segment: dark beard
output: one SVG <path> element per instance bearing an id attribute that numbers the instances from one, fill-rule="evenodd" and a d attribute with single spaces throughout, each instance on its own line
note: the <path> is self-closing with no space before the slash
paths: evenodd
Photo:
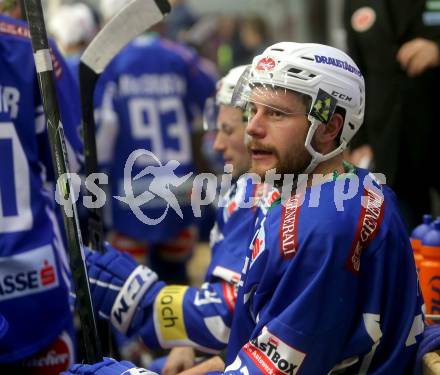
<path id="1" fill-rule="evenodd" d="M 293 174 L 297 175 L 303 173 L 309 164 L 312 158 L 306 149 L 301 151 L 294 154 L 292 153 L 288 154 L 283 160 L 276 154 L 278 162 L 276 166 L 276 172 L 282 175 L 287 174 Z"/>
<path id="2" fill-rule="evenodd" d="M 256 148 L 260 150 L 272 153 L 275 157 L 277 161 L 276 166 L 275 164 L 276 173 L 281 175 L 280 180 L 275 181 L 275 186 L 278 187 L 282 186 L 284 179 L 284 175 L 291 174 L 295 175 L 294 181 L 299 174 L 303 173 L 309 164 L 312 158 L 308 151 L 304 148 L 299 152 L 295 152 L 295 150 L 288 154 L 286 156 L 284 159 L 281 158 L 278 152 L 274 147 L 262 145 L 257 141 L 250 141 L 247 146 L 249 153 L 251 153 L 251 148 Z M 254 173 L 258 173 L 263 182 L 265 178 L 265 173 L 262 175 L 255 170 L 251 166 L 250 172 Z"/>

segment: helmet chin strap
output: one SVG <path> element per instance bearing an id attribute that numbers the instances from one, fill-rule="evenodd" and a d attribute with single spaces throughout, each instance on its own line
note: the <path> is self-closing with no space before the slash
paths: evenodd
<path id="1" fill-rule="evenodd" d="M 313 148 L 312 144 L 312 140 L 317 129 L 319 125 L 327 126 L 314 117 L 309 115 L 308 118 L 311 124 L 306 137 L 305 146 L 307 150 L 310 154 L 312 158 L 309 164 L 305 169 L 303 173 L 308 174 L 313 172 L 319 164 L 334 157 L 339 154 L 345 149 L 347 145 L 345 141 L 341 142 L 341 143 L 337 148 L 330 152 L 326 154 L 322 154 L 318 152 Z"/>

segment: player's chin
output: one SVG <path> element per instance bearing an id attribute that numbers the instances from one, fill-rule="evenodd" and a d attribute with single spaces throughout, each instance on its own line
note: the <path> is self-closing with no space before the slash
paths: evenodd
<path id="1" fill-rule="evenodd" d="M 262 180 L 263 183 L 267 171 L 276 168 L 276 162 L 262 161 L 258 161 L 252 160 L 251 165 L 250 172 L 253 173 L 257 174 Z"/>

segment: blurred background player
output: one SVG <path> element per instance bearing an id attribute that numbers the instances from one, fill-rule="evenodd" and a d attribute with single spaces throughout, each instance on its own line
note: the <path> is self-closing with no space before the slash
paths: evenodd
<path id="1" fill-rule="evenodd" d="M 80 57 L 82 53 L 98 31 L 98 27 L 96 17 L 92 9 L 86 4 L 81 2 L 77 2 L 73 4 L 65 4 L 56 9 L 49 19 L 47 27 L 49 33 L 53 36 L 61 50 L 68 66 L 77 82 L 79 88 L 78 75 L 78 70 Z"/>
<path id="2" fill-rule="evenodd" d="M 170 161 L 177 161 L 179 166 L 173 171 L 179 178 L 195 170 L 191 137 L 193 123 L 197 113 L 201 113 L 206 99 L 214 93 L 215 79 L 210 73 L 204 70 L 204 65 L 194 52 L 183 46 L 162 38 L 156 33 L 151 32 L 136 38 L 110 63 L 98 85 L 104 88 L 102 101 L 98 99 L 100 115 L 98 122 L 98 157 L 101 165 L 109 171 L 111 195 L 124 197 L 124 166 L 130 154 L 137 149 L 150 150 L 158 160 L 148 160 L 137 158 L 131 176 L 136 175 L 146 167 L 158 166 L 158 161 L 163 165 Z M 179 282 L 187 282 L 186 265 L 197 239 L 197 232 L 189 201 L 192 185 L 190 181 L 172 192 L 178 199 L 183 215 L 183 219 L 170 209 L 163 221 L 153 226 L 146 225 L 137 219 L 127 204 L 114 200 L 111 208 L 112 226 L 114 230 L 110 240 L 115 247 L 129 252 L 145 263 L 147 255 L 152 268 L 164 279 Z M 169 202 L 157 196 L 142 207 L 143 214 L 152 219 L 160 218 Z M 146 191 L 153 180 L 151 173 L 132 183 L 135 196 Z M 104 0 L 102 6 L 106 18 L 116 13 L 126 1 L 112 2 Z M 155 183 L 165 184 L 170 176 L 156 178 Z"/>
<path id="3" fill-rule="evenodd" d="M 21 11 L 17 1 L 0 1 L 0 158 L 1 162 L 0 173 L 0 310 L 9 323 L 9 329 L 0 343 L 0 372 L 19 374 L 57 374 L 68 366 L 74 359 L 73 319 L 69 302 L 70 272 L 63 238 L 64 228 L 60 228 L 55 213 L 54 190 L 54 176 L 47 132 L 38 85 L 29 32 L 24 22 L 7 16 L 21 17 Z M 78 97 L 71 94 L 76 92 L 74 81 L 60 54 L 52 43 L 52 60 L 59 103 L 66 137 L 70 166 L 74 172 L 79 170 L 82 149 L 78 129 L 80 122 Z"/>
<path id="4" fill-rule="evenodd" d="M 184 32 L 190 28 L 197 22 L 198 18 L 195 14 L 193 10 L 186 0 L 169 0 L 172 7 L 172 11 L 167 17 L 165 21 L 165 36 L 170 39 L 176 41 L 181 40 L 181 36 Z"/>
<path id="5" fill-rule="evenodd" d="M 201 289 L 208 290 L 212 288 L 208 283 L 216 283 L 222 285 L 224 293 L 223 299 L 224 307 L 232 312 L 234 308 L 236 295 L 235 289 L 244 261 L 247 233 L 253 225 L 257 201 L 253 208 L 243 208 L 241 203 L 249 201 L 255 197 L 258 186 L 252 184 L 252 179 L 240 178 L 246 173 L 250 166 L 250 157 L 245 146 L 245 120 L 243 110 L 231 105 L 232 94 L 237 82 L 247 66 L 240 66 L 233 69 L 217 83 L 217 92 L 214 100 L 208 99 L 204 114 L 204 126 L 207 131 L 212 130 L 216 132 L 214 150 L 222 154 L 225 166 L 232 167 L 232 185 L 220 199 L 215 223 L 210 236 L 211 260 Z M 162 365 L 160 361 L 156 362 L 148 369 L 168 375 L 174 375 L 195 365 L 196 353 L 191 347 L 179 347 L 172 349 L 162 370 L 158 365 Z"/>
<path id="6" fill-rule="evenodd" d="M 279 195 L 277 192 L 261 189 L 262 185 L 254 185 L 252 180 L 244 173 L 248 170 L 250 160 L 244 140 L 244 114 L 242 110 L 234 107 L 230 104 L 233 90 L 245 67 L 241 66 L 231 70 L 229 74 L 219 82 L 216 103 L 219 111 L 206 109 L 206 123 L 218 129 L 215 145 L 216 150 L 222 153 L 227 167 L 233 167 L 232 172 L 233 184 L 221 197 L 215 225 L 211 233 L 211 242 L 212 258 L 205 277 L 205 282 L 200 289 L 175 285 L 167 285 L 156 299 L 155 313 L 160 313 L 160 300 L 166 300 L 172 296 L 173 302 L 168 307 L 180 317 L 186 316 L 182 335 L 173 333 L 171 335 L 159 333 L 158 339 L 162 347 L 168 348 L 180 343 L 197 347 L 203 351 L 207 349 L 204 343 L 199 346 L 199 339 L 205 340 L 214 346 L 227 342 L 236 302 L 236 291 L 249 242 L 248 237 L 254 226 L 257 215 L 261 210 L 265 211 Z M 175 374 L 194 364 L 195 356 L 193 349 L 187 348 L 176 348 L 171 353 L 163 370 L 161 368 L 163 361 L 156 361 L 148 369 L 167 374 Z M 106 309 L 100 304 L 107 299 L 109 282 L 114 283 L 112 276 L 92 264 L 89 272 L 93 297 L 100 316 L 108 316 Z M 157 346 L 154 337 L 152 341 L 146 341 L 147 345 Z M 194 341 L 186 336 L 185 332 L 198 338 Z M 119 262 L 115 260 L 116 268 Z M 246 208 L 242 203 L 247 203 Z"/>
<path id="7" fill-rule="evenodd" d="M 440 187 L 438 173 L 432 173 L 436 166 L 433 161 L 437 159 L 438 125 L 437 105 L 440 55 L 440 23 L 436 14 L 436 2 L 421 0 L 406 0 L 402 1 L 386 0 L 378 2 L 359 0 L 346 0 L 345 5 L 345 21 L 349 51 L 364 73 L 366 82 L 367 100 L 364 126 L 352 145 L 352 156 L 355 163 L 370 166 L 376 171 L 385 174 L 388 183 L 396 192 L 408 227 L 413 228 L 420 220 L 423 214 L 431 212 L 430 187 Z"/>

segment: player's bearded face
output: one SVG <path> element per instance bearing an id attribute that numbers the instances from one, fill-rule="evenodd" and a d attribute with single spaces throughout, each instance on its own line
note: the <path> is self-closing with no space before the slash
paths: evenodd
<path id="1" fill-rule="evenodd" d="M 264 97 L 257 97 L 254 102 L 250 102 L 250 118 L 247 129 L 250 139 L 247 146 L 252 158 L 251 171 L 258 174 L 262 179 L 268 170 L 275 168 L 277 173 L 284 174 L 301 174 L 310 163 L 311 157 L 304 145 L 309 127 L 306 115 L 306 107 L 302 101 L 297 95 L 283 90 L 280 94 Z"/>

